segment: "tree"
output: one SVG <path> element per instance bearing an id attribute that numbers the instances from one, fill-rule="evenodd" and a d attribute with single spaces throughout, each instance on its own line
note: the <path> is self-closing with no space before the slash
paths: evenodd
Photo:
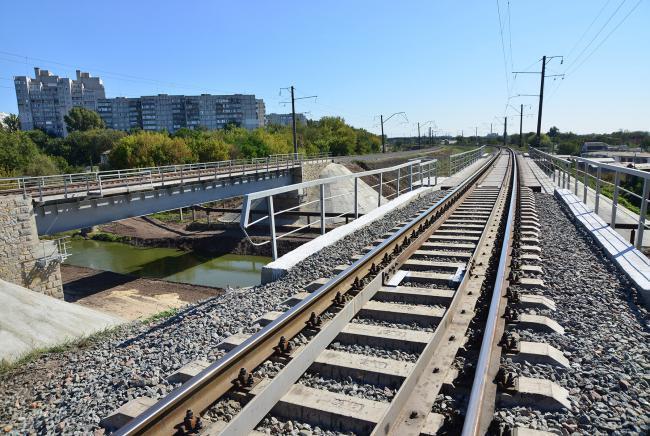
<path id="1" fill-rule="evenodd" d="M 103 152 L 111 150 L 116 143 L 121 139 L 127 135 L 123 132 L 109 129 L 94 129 L 86 131 L 77 131 L 73 132 L 67 137 L 61 140 L 68 145 L 66 148 L 68 152 L 66 159 L 71 165 L 82 166 L 86 166 L 99 164 Z"/>
<path id="2" fill-rule="evenodd" d="M 109 157 L 111 167 L 117 169 L 155 166 L 188 163 L 193 161 L 193 154 L 185 141 L 181 138 L 171 138 L 166 134 L 155 132 L 141 132 L 135 134 L 123 137 L 112 147 Z"/>
<path id="3" fill-rule="evenodd" d="M 552 138 L 556 138 L 559 134 L 560 133 L 559 128 L 558 128 L 554 126 L 549 129 L 549 131 L 548 136 Z"/>
<path id="4" fill-rule="evenodd" d="M 0 124 L 4 124 L 5 127 L 7 131 L 11 132 L 15 132 L 19 131 L 21 126 L 19 118 L 16 114 L 9 114 L 8 116 L 4 118 Z"/>
<path id="5" fill-rule="evenodd" d="M 44 175 L 57 173 L 58 169 L 56 164 L 50 157 L 43 154 L 25 132 L 16 131 L 18 132 L 0 131 L 0 175 L 6 177 L 28 175 Z"/>
<path id="6" fill-rule="evenodd" d="M 66 124 L 68 132 L 81 131 L 85 131 L 93 129 L 102 129 L 106 126 L 100 116 L 95 112 L 82 107 L 73 107 L 68 114 L 63 117 Z"/>

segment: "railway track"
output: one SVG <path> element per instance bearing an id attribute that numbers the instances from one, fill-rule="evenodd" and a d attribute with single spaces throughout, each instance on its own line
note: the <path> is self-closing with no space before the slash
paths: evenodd
<path id="1" fill-rule="evenodd" d="M 214 434 L 249 434 L 269 417 L 306 423 L 337 432 L 364 434 L 478 434 L 506 430 L 493 417 L 496 401 L 512 404 L 539 396 L 522 394 L 518 384 L 526 382 L 499 370 L 503 352 L 514 352 L 522 346 L 507 324 L 543 322 L 533 316 L 519 313 L 521 307 L 548 304 L 541 299 L 507 292 L 509 282 L 534 285 L 539 269 L 535 264 L 536 232 L 533 197 L 518 185 L 518 172 L 514 152 L 505 149 L 492 156 L 479 171 L 413 218 L 365 249 L 352 265 L 341 266 L 335 278 L 318 280 L 286 301 L 288 311 L 268 313 L 257 321 L 262 328 L 255 335 L 235 334 L 220 345 L 230 352 L 212 364 L 194 363 L 177 372 L 190 379 L 116 432 L 121 435 L 191 433 Z M 238 407 L 224 409 L 224 404 L 234 404 Z M 445 399 L 453 398 L 452 408 Z"/>

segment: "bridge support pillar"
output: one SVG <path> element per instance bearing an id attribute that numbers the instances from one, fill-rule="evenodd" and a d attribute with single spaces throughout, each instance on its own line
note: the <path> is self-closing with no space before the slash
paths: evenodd
<path id="1" fill-rule="evenodd" d="M 39 240 L 31 197 L 16 196 L 0 196 L 0 279 L 19 285 L 40 293 L 59 298 L 63 298 L 59 251 L 55 241 L 45 240 Z"/>

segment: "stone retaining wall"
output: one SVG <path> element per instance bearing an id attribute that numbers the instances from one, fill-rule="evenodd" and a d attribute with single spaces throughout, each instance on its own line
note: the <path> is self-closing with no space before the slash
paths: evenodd
<path id="1" fill-rule="evenodd" d="M 43 261 L 58 253 L 55 241 L 39 240 L 31 197 L 25 198 L 21 195 L 0 197 L 0 279 L 23 286 L 37 292 L 63 299 L 63 294 L 59 261 L 54 260 Z"/>

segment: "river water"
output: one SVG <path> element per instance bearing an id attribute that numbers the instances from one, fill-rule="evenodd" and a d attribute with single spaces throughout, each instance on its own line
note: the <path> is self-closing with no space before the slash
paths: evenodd
<path id="1" fill-rule="evenodd" d="M 171 281 L 224 288 L 228 286 L 237 287 L 252 286 L 260 283 L 261 270 L 263 266 L 270 262 L 271 258 L 259 256 L 237 255 L 230 254 L 212 258 L 200 256 L 195 253 L 171 248 L 140 248 L 121 243 L 76 239 L 69 242 L 70 255 L 66 261 L 67 264 L 151 278 L 158 278 Z"/>

